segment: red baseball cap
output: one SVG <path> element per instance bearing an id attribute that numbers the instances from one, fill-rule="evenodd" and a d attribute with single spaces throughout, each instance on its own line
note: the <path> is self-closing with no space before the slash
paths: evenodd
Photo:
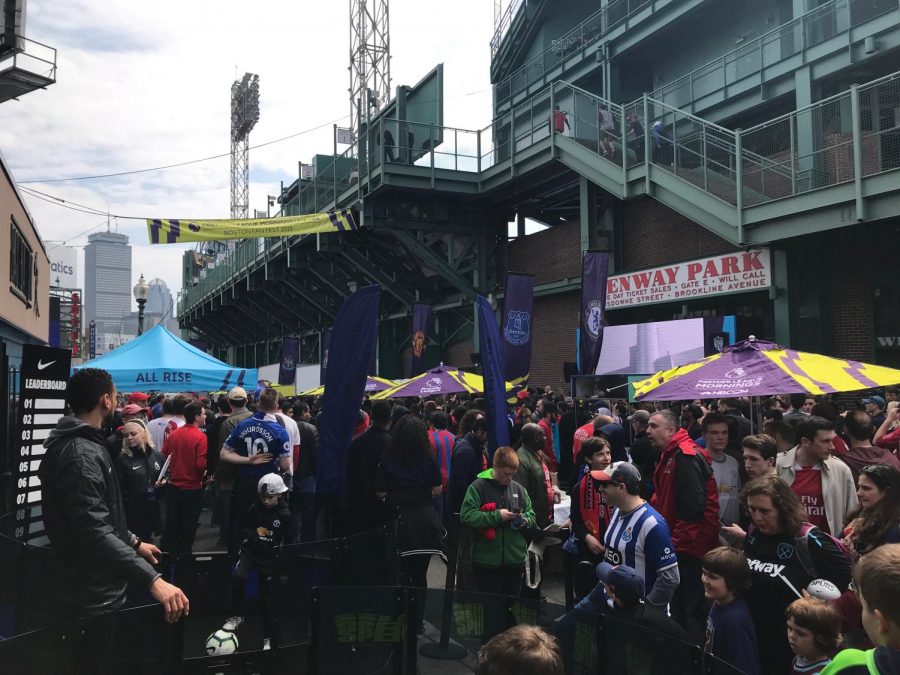
<path id="1" fill-rule="evenodd" d="M 129 395 L 128 402 L 141 404 L 145 403 L 149 400 L 149 396 L 147 394 L 140 392 L 134 392 Z"/>

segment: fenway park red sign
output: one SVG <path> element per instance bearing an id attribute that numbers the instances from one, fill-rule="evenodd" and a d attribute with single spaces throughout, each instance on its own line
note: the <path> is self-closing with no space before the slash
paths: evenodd
<path id="1" fill-rule="evenodd" d="M 770 252 L 767 248 L 727 254 L 630 273 L 610 276 L 607 283 L 606 309 L 646 304 L 689 300 L 693 298 L 768 289 L 772 285 Z"/>

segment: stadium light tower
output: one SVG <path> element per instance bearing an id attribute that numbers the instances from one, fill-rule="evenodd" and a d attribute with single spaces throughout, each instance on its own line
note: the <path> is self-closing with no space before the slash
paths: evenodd
<path id="1" fill-rule="evenodd" d="M 360 128 L 390 100 L 390 52 L 388 0 L 350 0 L 350 84 L 351 130 L 354 138 L 358 138 Z"/>
<path id="2" fill-rule="evenodd" d="M 249 134 L 259 119 L 259 76 L 246 72 L 243 77 L 232 84 L 231 95 L 231 217 L 236 219 L 247 218 L 249 214 Z"/>

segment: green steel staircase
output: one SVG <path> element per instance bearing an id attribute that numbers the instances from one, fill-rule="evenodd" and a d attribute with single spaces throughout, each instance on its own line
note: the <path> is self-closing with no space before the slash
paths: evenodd
<path id="1" fill-rule="evenodd" d="M 311 180 L 302 181 L 294 200 L 283 207 L 286 215 L 358 206 L 369 194 L 390 185 L 472 195 L 502 194 L 515 176 L 561 164 L 623 200 L 650 196 L 737 246 L 752 246 L 863 222 L 900 216 L 900 79 L 900 71 L 745 130 L 730 130 L 648 96 L 626 105 L 615 104 L 566 82 L 558 82 L 478 131 L 408 125 L 419 142 L 411 151 L 413 163 L 386 162 L 378 139 L 382 138 L 384 121 L 375 122 L 362 140 Z M 219 288 L 221 279 L 263 265 L 285 245 L 280 239 L 246 241 L 183 298 L 189 308 Z M 548 115 L 558 104 L 570 123 L 563 133 L 550 134 Z M 610 116 L 611 124 L 597 124 L 600 109 Z"/>
<path id="2" fill-rule="evenodd" d="M 894 111 L 900 103 L 900 72 L 831 97 L 806 108 L 746 130 L 730 130 L 647 96 L 626 106 L 617 105 L 568 83 L 556 82 L 549 92 L 548 110 L 557 105 L 568 114 L 570 129 L 551 135 L 544 129 L 552 156 L 605 190 L 623 199 L 647 194 L 736 245 L 752 245 L 871 220 L 900 215 L 900 121 Z M 598 125 L 598 109 L 613 124 Z"/>

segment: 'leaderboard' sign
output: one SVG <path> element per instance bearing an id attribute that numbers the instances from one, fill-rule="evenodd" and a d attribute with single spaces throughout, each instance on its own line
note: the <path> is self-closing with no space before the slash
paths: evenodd
<path id="1" fill-rule="evenodd" d="M 41 460 L 46 451 L 43 443 L 64 413 L 66 392 L 71 366 L 71 352 L 67 350 L 26 344 L 23 348 L 17 430 L 18 452 L 15 480 L 16 538 L 33 542 L 43 539 L 44 531 L 41 509 L 42 492 L 38 472 Z"/>

